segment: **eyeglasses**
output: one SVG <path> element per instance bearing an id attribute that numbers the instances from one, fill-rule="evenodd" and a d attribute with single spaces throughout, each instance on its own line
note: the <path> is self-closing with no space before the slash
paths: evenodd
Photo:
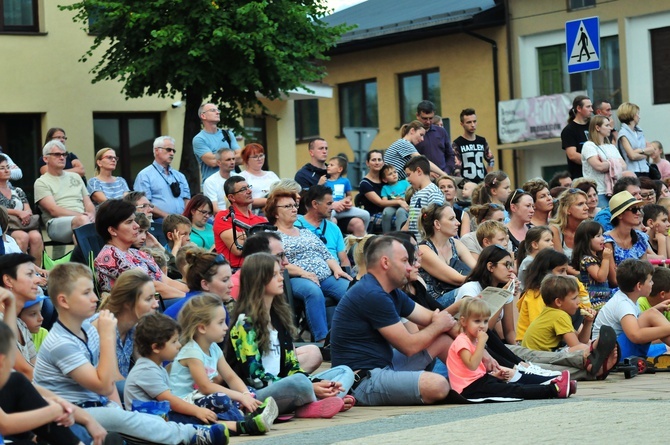
<path id="1" fill-rule="evenodd" d="M 630 211 L 632 213 L 640 213 L 642 211 L 641 207 L 636 206 L 632 206 L 625 210 L 627 211 Z"/>
<path id="2" fill-rule="evenodd" d="M 275 255 L 280 261 L 284 261 L 287 258 L 285 252 L 284 253 L 283 251 L 276 254 Z"/>
<path id="3" fill-rule="evenodd" d="M 101 159 L 106 159 L 112 161 L 118 161 L 119 159 L 119 157 L 113 156 L 105 156 Z"/>
<path id="4" fill-rule="evenodd" d="M 503 265 L 508 269 L 513 269 L 514 267 L 514 263 L 510 261 L 505 261 L 507 262 L 500 262 L 496 264 Z"/>
<path id="5" fill-rule="evenodd" d="M 4 167 L 0 167 L 0 171 L 9 171 L 11 170 L 10 167 L 6 166 Z"/>
<path id="6" fill-rule="evenodd" d="M 249 159 L 258 160 L 264 159 L 265 158 L 265 154 L 260 154 L 258 155 L 250 156 Z"/>
<path id="7" fill-rule="evenodd" d="M 207 210 L 197 209 L 195 210 L 200 213 L 204 216 L 208 216 L 213 214 L 213 213 Z"/>
<path id="8" fill-rule="evenodd" d="M 299 205 L 297 204 L 288 204 L 286 205 L 278 205 L 277 208 L 290 209 L 298 209 Z"/>
<path id="9" fill-rule="evenodd" d="M 205 110 L 205 112 L 209 112 L 220 113 L 220 110 L 217 108 L 213 108 L 211 109 Z"/>
<path id="10" fill-rule="evenodd" d="M 214 257 L 209 267 L 211 267 L 217 265 L 225 265 L 229 264 L 224 255 L 223 254 L 219 254 Z"/>
<path id="11" fill-rule="evenodd" d="M 66 158 L 69 154 L 69 152 L 65 151 L 67 152 L 57 152 L 49 153 L 46 155 L 50 156 L 54 156 L 57 157 Z"/>
<path id="12" fill-rule="evenodd" d="M 149 203 L 147 203 L 140 205 L 135 205 L 136 209 L 145 209 L 149 208 L 153 209 L 155 207 L 154 205 Z"/>
<path id="13" fill-rule="evenodd" d="M 253 189 L 253 186 L 251 185 L 249 185 L 241 188 L 237 191 L 233 192 L 233 194 L 235 194 L 245 192 Z"/>
<path id="14" fill-rule="evenodd" d="M 169 153 L 175 153 L 178 151 L 174 148 L 168 147 L 156 147 L 156 149 L 162 149 Z"/>
<path id="15" fill-rule="evenodd" d="M 656 193 L 654 192 L 656 191 L 653 191 L 645 193 L 640 193 L 640 197 L 643 199 L 648 199 L 654 197 Z"/>

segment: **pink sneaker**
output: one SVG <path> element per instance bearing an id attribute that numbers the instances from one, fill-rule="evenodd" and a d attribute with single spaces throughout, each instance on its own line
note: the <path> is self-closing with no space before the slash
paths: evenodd
<path id="1" fill-rule="evenodd" d="M 560 374 L 562 375 L 551 381 L 551 383 L 555 384 L 558 391 L 558 398 L 568 398 L 572 394 L 570 390 L 571 383 L 570 379 L 570 375 L 569 371 L 565 370 Z"/>
<path id="2" fill-rule="evenodd" d="M 341 411 L 344 405 L 344 401 L 338 397 L 330 397 L 298 407 L 295 412 L 296 417 L 301 418 L 331 418 Z"/>

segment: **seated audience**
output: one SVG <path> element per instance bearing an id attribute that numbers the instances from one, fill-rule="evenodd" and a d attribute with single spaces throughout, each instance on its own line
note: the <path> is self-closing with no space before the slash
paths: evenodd
<path id="1" fill-rule="evenodd" d="M 108 199 L 119 199 L 129 192 L 130 190 L 126 181 L 123 177 L 116 177 L 112 175 L 117 166 L 118 158 L 115 152 L 112 148 L 102 148 L 96 154 L 95 161 L 96 165 L 95 170 L 97 175 L 89 179 L 88 186 L 92 201 L 96 204 L 100 204 Z"/>
<path id="2" fill-rule="evenodd" d="M 208 221 L 214 214 L 212 201 L 206 196 L 202 194 L 197 194 L 192 197 L 184 211 L 183 216 L 189 219 L 191 223 L 191 227 L 190 240 L 199 247 L 210 250 L 214 247 L 214 238 L 213 225 Z"/>

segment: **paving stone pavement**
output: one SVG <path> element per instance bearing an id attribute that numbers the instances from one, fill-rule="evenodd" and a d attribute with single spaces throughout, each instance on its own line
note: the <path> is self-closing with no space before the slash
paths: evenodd
<path id="1" fill-rule="evenodd" d="M 268 435 L 255 437 L 231 437 L 231 444 L 247 442 L 257 445 L 304 445 L 337 444 L 357 445 L 459 443 L 500 443 L 527 444 L 550 443 L 580 443 L 585 441 L 591 444 L 667 443 L 668 427 L 662 414 L 670 401 L 670 372 L 640 375 L 625 381 L 623 374 L 611 374 L 605 382 L 579 382 L 577 394 L 566 400 L 547 400 L 489 404 L 404 407 L 356 407 L 331 419 L 297 419 L 276 425 Z"/>

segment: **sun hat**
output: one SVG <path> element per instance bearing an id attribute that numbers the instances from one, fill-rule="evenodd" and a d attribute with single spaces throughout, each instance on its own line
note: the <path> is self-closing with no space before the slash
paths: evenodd
<path id="1" fill-rule="evenodd" d="M 629 192 L 624 190 L 618 193 L 611 197 L 609 204 L 611 215 L 610 221 L 613 221 L 616 217 L 620 215 L 624 212 L 630 207 L 636 204 L 641 204 L 644 202 L 637 199 Z"/>

